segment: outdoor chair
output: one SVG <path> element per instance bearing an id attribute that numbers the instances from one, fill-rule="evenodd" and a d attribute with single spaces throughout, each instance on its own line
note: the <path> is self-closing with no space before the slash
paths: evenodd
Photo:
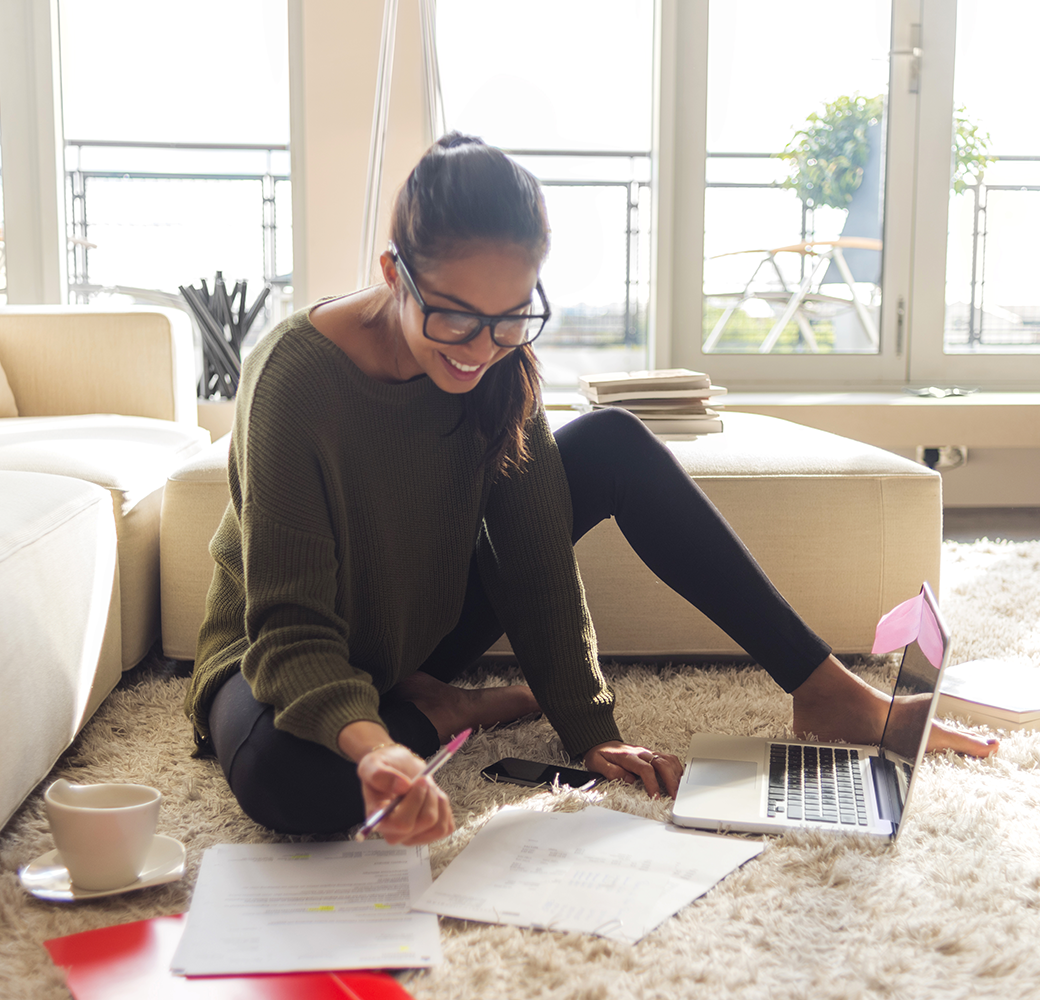
<path id="1" fill-rule="evenodd" d="M 856 279 L 845 256 L 845 249 L 881 252 L 882 242 L 878 239 L 854 236 L 843 236 L 835 240 L 805 241 L 784 247 L 743 251 L 718 256 L 732 256 L 740 254 L 764 254 L 742 291 L 723 312 L 703 345 L 703 352 L 708 353 L 714 349 L 724 334 L 733 314 L 752 298 L 768 302 L 775 312 L 782 305 L 776 320 L 759 347 L 759 353 L 769 353 L 774 350 L 784 330 L 793 318 L 810 352 L 819 354 L 819 347 L 809 321 L 813 305 L 826 304 L 838 307 L 851 306 L 870 345 L 876 350 L 879 342 L 877 326 L 869 311 L 870 302 L 863 301 L 856 289 Z M 794 289 L 787 284 L 775 255 L 791 252 L 813 259 L 800 283 Z M 851 299 L 823 292 L 824 282 L 830 275 L 835 268 L 843 284 L 848 288 Z M 756 282 L 761 271 L 767 265 L 772 267 L 779 281 L 779 289 L 757 287 Z"/>
<path id="2" fill-rule="evenodd" d="M 758 256 L 757 264 L 741 291 L 715 297 L 732 299 L 703 343 L 705 354 L 716 349 L 737 310 L 753 299 L 766 303 L 775 320 L 758 348 L 760 354 L 774 351 L 786 326 L 794 320 L 809 353 L 821 352 L 810 319 L 851 309 L 864 338 L 864 347 L 876 351 L 879 343 L 878 328 L 870 309 L 880 291 L 883 217 L 882 130 L 878 123 L 868 129 L 869 152 L 859 187 L 854 191 L 841 232 L 836 239 L 810 239 L 770 249 L 743 250 L 717 255 L 711 259 L 749 254 Z M 776 255 L 787 253 L 801 254 L 804 260 L 798 283 L 786 280 Z M 864 285 L 872 289 L 864 295 Z"/>

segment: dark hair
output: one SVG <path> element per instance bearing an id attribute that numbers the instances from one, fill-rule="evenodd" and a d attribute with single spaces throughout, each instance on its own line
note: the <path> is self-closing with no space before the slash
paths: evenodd
<path id="1" fill-rule="evenodd" d="M 444 136 L 425 153 L 396 196 L 391 218 L 390 236 L 409 265 L 420 272 L 464 252 L 473 241 L 509 242 L 529 252 L 535 265 L 540 265 L 548 250 L 549 232 L 543 194 L 536 178 L 501 151 L 472 136 L 452 132 Z M 537 405 L 540 388 L 539 366 L 530 345 L 517 348 L 490 368 L 475 388 L 463 396 L 464 418 L 473 424 L 485 445 L 484 461 L 506 476 L 511 468 L 521 468 L 528 456 L 525 429 Z"/>

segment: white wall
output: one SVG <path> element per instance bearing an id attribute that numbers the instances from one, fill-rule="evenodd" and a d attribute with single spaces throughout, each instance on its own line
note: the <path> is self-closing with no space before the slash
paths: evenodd
<path id="1" fill-rule="evenodd" d="M 915 398 L 899 393 L 875 393 L 731 394 L 724 400 L 728 409 L 771 415 L 872 444 L 914 460 L 919 447 L 961 446 L 967 449 L 967 463 L 958 468 L 942 469 L 944 507 L 1003 507 L 1040 506 L 1040 393 L 978 393 L 969 396 L 940 399 Z"/>
<path id="2" fill-rule="evenodd" d="M 956 508 L 969 507 L 1040 507 L 1040 448 L 987 448 L 975 449 L 968 447 L 966 465 L 951 469 L 940 469 L 943 485 L 942 494 L 944 507 Z M 889 449 L 910 459 L 916 458 L 916 449 Z"/>
<path id="3" fill-rule="evenodd" d="M 6 253 L 7 301 L 11 304 L 62 304 L 67 299 L 64 175 L 64 146 L 61 110 L 57 0 L 1 0 L 0 7 L 0 141 L 4 180 L 4 233 Z"/>
<path id="4" fill-rule="evenodd" d="M 355 289 L 360 244 L 383 11 L 383 4 L 375 0 L 289 0 L 289 24 L 293 201 L 294 305 L 299 308 L 321 296 L 347 293 Z M 424 131 L 422 61 L 418 9 L 416 0 L 402 0 L 399 10 L 387 145 L 385 153 L 377 252 L 385 246 L 386 221 L 393 196 L 424 150 Z"/>

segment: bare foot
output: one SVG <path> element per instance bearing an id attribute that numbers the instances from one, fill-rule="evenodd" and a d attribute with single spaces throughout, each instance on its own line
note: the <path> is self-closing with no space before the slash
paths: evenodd
<path id="1" fill-rule="evenodd" d="M 861 744 L 879 744 L 889 710 L 890 698 L 883 694 L 849 671 L 832 654 L 794 692 L 794 730 L 801 737 L 811 734 L 824 742 L 837 740 Z M 948 749 L 978 757 L 987 757 L 998 749 L 998 742 L 962 732 L 942 722 L 934 721 L 928 743 L 928 751 Z"/>
<path id="2" fill-rule="evenodd" d="M 392 690 L 391 694 L 414 704 L 435 726 L 441 743 L 446 743 L 465 728 L 488 728 L 513 721 L 526 715 L 540 713 L 541 709 L 529 687 L 524 684 L 480 689 L 465 689 L 442 682 L 423 672 L 418 672 L 398 683 Z"/>

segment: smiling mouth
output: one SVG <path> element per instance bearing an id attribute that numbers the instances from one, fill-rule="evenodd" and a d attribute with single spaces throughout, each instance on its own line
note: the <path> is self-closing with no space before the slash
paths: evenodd
<path id="1" fill-rule="evenodd" d="M 467 374 L 474 373 L 484 366 L 480 364 L 472 365 L 466 365 L 456 361 L 446 355 L 442 354 L 441 356 L 447 361 L 449 365 L 461 372 Z"/>

